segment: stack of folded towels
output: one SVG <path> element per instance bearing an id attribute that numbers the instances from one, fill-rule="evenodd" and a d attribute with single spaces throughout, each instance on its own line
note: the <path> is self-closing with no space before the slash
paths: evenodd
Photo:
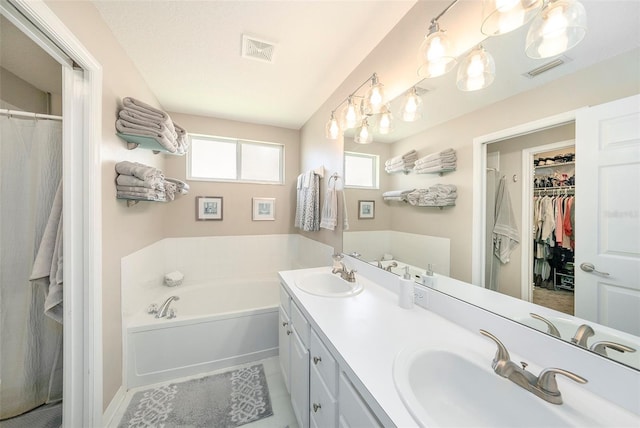
<path id="1" fill-rule="evenodd" d="M 385 164 L 385 171 L 388 173 L 405 172 L 413 168 L 415 161 L 418 159 L 416 150 L 412 150 L 404 154 L 397 156 L 386 161 Z"/>
<path id="2" fill-rule="evenodd" d="M 435 184 L 437 185 L 432 186 L 427 189 L 418 189 L 406 195 L 406 199 L 411 205 L 420 206 L 431 206 L 435 207 L 454 206 L 457 198 L 457 189 L 455 185 Z"/>
<path id="3" fill-rule="evenodd" d="M 169 152 L 176 154 L 185 154 L 188 148 L 188 143 L 187 132 L 181 127 L 173 122 L 167 113 L 161 110 L 155 108 L 131 97 L 126 97 L 122 99 L 123 107 L 119 112 L 116 122 L 116 128 L 118 132 L 125 134 L 154 138 L 157 142 Z"/>
<path id="4" fill-rule="evenodd" d="M 454 171 L 456 168 L 456 163 L 457 159 L 455 149 L 447 149 L 440 152 L 430 154 L 415 161 L 414 172 L 417 173 L 433 173 L 450 171 Z"/>
<path id="5" fill-rule="evenodd" d="M 407 190 L 402 190 L 388 191 L 383 193 L 383 200 L 390 201 L 407 201 L 407 196 L 416 190 L 414 189 L 409 189 Z"/>
<path id="6" fill-rule="evenodd" d="M 156 168 L 142 164 L 127 161 L 123 161 L 115 164 L 115 169 L 118 174 L 116 180 L 117 198 L 124 199 L 144 200 L 153 201 L 162 201 L 162 202 L 174 200 L 176 193 L 184 194 L 188 193 L 189 188 L 188 184 L 176 179 L 170 178 L 165 178 L 162 172 Z"/>

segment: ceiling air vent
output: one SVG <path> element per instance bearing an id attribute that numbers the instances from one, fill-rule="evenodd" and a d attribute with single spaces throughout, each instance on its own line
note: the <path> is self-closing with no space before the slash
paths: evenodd
<path id="1" fill-rule="evenodd" d="M 536 77 L 541 74 L 559 66 L 571 61 L 571 58 L 563 55 L 549 62 L 527 72 L 523 74 L 525 77 L 532 78 Z"/>
<path id="2" fill-rule="evenodd" d="M 261 61 L 271 63 L 273 63 L 273 58 L 275 49 L 275 45 L 273 43 L 263 40 L 258 39 L 254 37 L 243 35 L 242 38 L 242 57 Z"/>

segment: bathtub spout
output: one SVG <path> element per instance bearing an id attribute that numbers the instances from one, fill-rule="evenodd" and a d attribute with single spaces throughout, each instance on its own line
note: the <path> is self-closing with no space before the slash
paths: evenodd
<path id="1" fill-rule="evenodd" d="M 177 300 L 175 301 L 179 300 L 179 296 L 171 296 L 165 300 L 160 307 L 157 312 L 155 316 L 155 318 L 160 318 L 167 317 L 169 311 L 169 307 L 172 301 Z"/>

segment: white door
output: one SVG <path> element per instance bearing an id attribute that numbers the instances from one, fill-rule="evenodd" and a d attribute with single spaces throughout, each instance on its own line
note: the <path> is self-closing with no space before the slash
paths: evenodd
<path id="1" fill-rule="evenodd" d="M 608 326 L 640 336 L 640 94 L 631 97 L 581 110 L 576 114 L 576 200 L 577 207 L 576 225 L 575 278 L 575 316 Z"/>

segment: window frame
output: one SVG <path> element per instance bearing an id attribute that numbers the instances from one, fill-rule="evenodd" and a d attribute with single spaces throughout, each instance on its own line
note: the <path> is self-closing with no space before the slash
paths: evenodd
<path id="1" fill-rule="evenodd" d="M 376 154 L 368 153 L 353 152 L 349 151 L 344 151 L 343 156 L 343 169 L 345 177 L 345 181 L 344 188 L 348 188 L 370 190 L 380 190 L 380 156 Z M 373 160 L 372 176 L 373 186 L 362 186 L 350 184 L 347 184 L 346 179 L 347 181 L 346 160 L 347 156 L 358 157 L 365 158 Z"/>
<path id="2" fill-rule="evenodd" d="M 236 179 L 201 177 L 194 177 L 192 173 L 192 159 L 193 151 L 189 150 L 187 156 L 187 165 L 186 178 L 190 181 L 213 182 L 256 184 L 285 185 L 285 171 L 286 167 L 285 160 L 285 144 L 281 143 L 270 142 L 237 138 L 233 138 L 200 134 L 190 134 L 190 139 L 207 140 L 216 142 L 231 143 L 235 143 L 236 157 Z M 242 166 L 242 149 L 243 145 L 274 147 L 279 148 L 279 180 L 275 181 L 247 179 L 241 178 Z"/>

